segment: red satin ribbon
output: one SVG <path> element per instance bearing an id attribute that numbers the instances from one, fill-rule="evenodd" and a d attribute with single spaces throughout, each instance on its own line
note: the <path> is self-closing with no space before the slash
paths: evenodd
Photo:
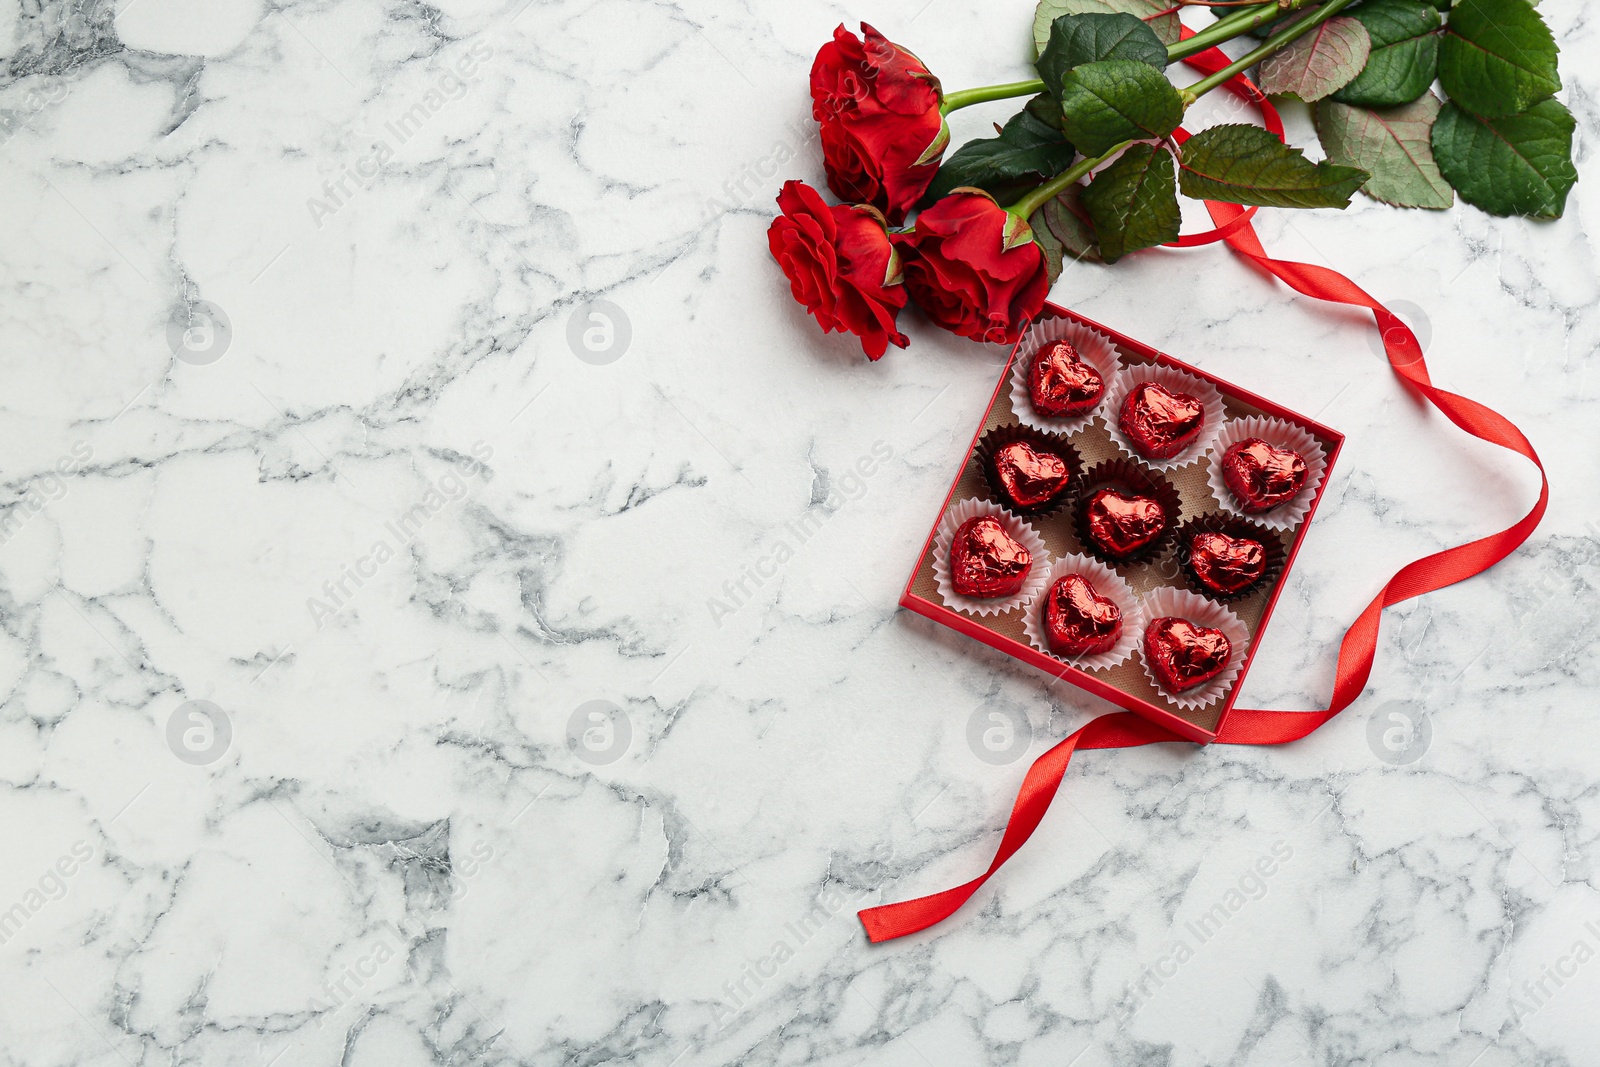
<path id="1" fill-rule="evenodd" d="M 1445 587 L 1489 569 L 1521 545 L 1541 521 L 1549 500 L 1549 484 L 1538 456 L 1522 432 L 1506 418 L 1483 405 L 1433 385 L 1418 341 L 1405 323 L 1344 276 L 1324 267 L 1269 258 L 1249 221 L 1250 211 L 1236 205 L 1206 202 L 1217 229 L 1187 242 L 1193 244 L 1222 239 L 1238 254 L 1302 294 L 1322 300 L 1371 310 L 1393 371 L 1468 434 L 1526 457 L 1540 471 L 1541 489 L 1536 505 L 1515 525 L 1484 538 L 1425 557 L 1401 568 L 1383 587 L 1347 631 L 1341 641 L 1332 696 L 1327 709 L 1296 712 L 1232 709 L 1215 740 L 1226 744 L 1267 745 L 1288 743 L 1310 734 L 1359 697 L 1374 663 L 1382 609 Z M 1036 760 L 1025 777 L 995 857 L 984 874 L 960 886 L 912 900 L 863 910 L 858 914 L 871 942 L 882 942 L 928 928 L 952 914 L 1029 839 L 1047 810 L 1077 749 L 1123 748 L 1187 740 L 1128 711 L 1097 717 Z M 1195 58 L 1197 66 L 1216 60 L 1208 54 Z"/>

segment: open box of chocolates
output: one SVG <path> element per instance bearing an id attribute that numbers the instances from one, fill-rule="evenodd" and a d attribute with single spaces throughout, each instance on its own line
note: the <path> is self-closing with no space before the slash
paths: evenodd
<path id="1" fill-rule="evenodd" d="M 903 605 L 1199 742 L 1212 741 L 1232 705 L 1327 481 L 1343 435 L 1064 309 L 1048 304 L 1042 316 L 1019 341 L 901 599 Z"/>

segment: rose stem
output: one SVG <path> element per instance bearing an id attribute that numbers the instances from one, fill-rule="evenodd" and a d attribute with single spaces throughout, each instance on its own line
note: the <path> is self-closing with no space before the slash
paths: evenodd
<path id="1" fill-rule="evenodd" d="M 1295 41 L 1351 4 L 1355 0 L 1329 0 L 1325 4 L 1302 18 L 1289 27 L 1275 34 L 1260 46 L 1224 68 L 1180 90 L 1187 102 L 1191 102 Z"/>
<path id="2" fill-rule="evenodd" d="M 1169 64 L 1207 50 L 1216 45 L 1233 39 L 1306 5 L 1312 0 L 1286 0 L 1282 3 L 1276 2 L 1261 3 L 1235 12 L 1168 48 Z"/>
<path id="3" fill-rule="evenodd" d="M 974 104 L 1041 92 L 1045 87 L 1042 79 L 1000 84 L 957 91 L 946 95 L 940 113 L 947 115 L 954 111 Z"/>
<path id="4" fill-rule="evenodd" d="M 1017 215 L 1025 221 L 1040 207 L 1094 169 L 1117 155 L 1134 142 L 1130 140 L 1116 145 L 1102 155 L 1091 159 L 1084 159 L 1070 167 L 1060 175 L 1038 187 L 1007 208 L 1008 212 Z"/>
<path id="5" fill-rule="evenodd" d="M 1194 84 L 1179 90 L 1189 103 L 1291 43 L 1334 15 L 1355 0 L 1329 0 L 1326 4 L 1287 29 L 1275 35 L 1262 45 L 1226 68 Z M 1128 140 L 1116 145 L 1098 157 L 1081 160 L 1053 179 L 1041 185 L 1005 209 L 1026 220 L 1043 205 L 1087 174 L 1113 158 L 1136 141 Z"/>
<path id="6" fill-rule="evenodd" d="M 1222 19 L 1191 37 L 1168 47 L 1169 63 L 1177 61 L 1234 38 L 1304 6 L 1313 0 L 1272 0 L 1242 9 Z M 946 95 L 940 110 L 946 116 L 955 111 L 975 104 L 1033 94 L 1045 91 L 1045 84 L 1040 78 L 955 91 Z"/>

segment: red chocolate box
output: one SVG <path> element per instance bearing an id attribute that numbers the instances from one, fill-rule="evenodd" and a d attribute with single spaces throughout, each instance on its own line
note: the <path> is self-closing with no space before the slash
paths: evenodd
<path id="1" fill-rule="evenodd" d="M 1137 650 L 1118 665 L 1090 671 L 1032 645 L 1025 633 L 1023 607 L 983 615 L 946 602 L 935 574 L 935 539 L 952 505 L 972 497 L 1002 506 L 984 469 L 985 455 L 978 442 L 991 432 L 1019 423 L 1011 388 L 1015 362 L 1033 356 L 1028 335 L 1014 349 L 984 418 L 914 568 L 900 604 L 1200 743 L 1212 741 L 1234 702 L 1268 620 L 1323 493 L 1344 437 L 1340 433 L 1056 305 L 1046 304 L 1040 326 L 1076 324 L 1110 338 L 1127 376 L 1138 376 L 1143 368 L 1167 368 L 1188 374 L 1216 388 L 1228 427 L 1253 417 L 1280 420 L 1315 440 L 1324 456 L 1319 480 L 1300 503 L 1304 514 L 1270 532 L 1280 540 L 1270 552 L 1282 552 L 1283 566 L 1241 598 L 1219 598 L 1250 634 L 1238 671 L 1219 698 L 1204 706 L 1186 708 L 1183 694 L 1169 695 L 1150 680 Z M 1196 459 L 1156 472 L 1176 489 L 1181 506 L 1180 524 L 1206 516 L 1240 517 L 1221 500 L 1210 476 L 1216 449 L 1208 449 Z M 1169 544 L 1156 556 L 1114 565 L 1113 569 L 1143 598 L 1158 589 L 1190 590 L 1179 545 Z M 1065 436 L 1086 469 L 1109 460 L 1140 462 L 1117 445 L 1112 433 L 1118 413 L 1101 408 L 1096 419 Z M 1045 569 L 1065 555 L 1085 552 L 1068 511 L 1019 517 L 1042 537 L 1050 558 L 1034 562 Z"/>

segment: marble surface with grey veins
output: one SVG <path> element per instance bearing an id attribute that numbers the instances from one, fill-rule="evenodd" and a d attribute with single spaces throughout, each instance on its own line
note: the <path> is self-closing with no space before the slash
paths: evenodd
<path id="1" fill-rule="evenodd" d="M 1407 214 L 1361 199 L 1346 214 L 1263 212 L 1262 237 L 1275 253 L 1343 269 L 1418 325 L 1439 383 L 1494 404 L 1526 429 L 1548 465 L 1555 503 L 1529 545 L 1488 576 L 1389 612 L 1367 695 L 1313 738 L 1280 750 L 1162 746 L 1081 756 L 1040 833 L 996 881 L 942 928 L 883 947 L 865 943 L 853 909 L 953 885 L 986 865 L 1028 760 L 1106 707 L 896 607 L 897 596 L 998 376 L 1004 353 L 953 339 L 908 313 L 913 347 L 872 365 L 793 306 L 764 246 L 773 197 L 784 176 L 822 182 L 805 89 L 811 54 L 847 15 L 915 49 L 951 88 L 1024 77 L 1031 4 L 912 0 L 835 4 L 532 0 L 7 0 L 1 4 L 0 615 L 0 1060 L 46 1065 L 1151 1065 L 1582 1065 L 1600 1062 L 1600 722 L 1597 382 L 1600 26 L 1579 0 L 1546 0 L 1579 130 L 1580 183 L 1561 222 L 1498 221 L 1471 209 Z M 1069 269 L 1053 298 L 1349 434 L 1335 478 L 1245 688 L 1249 706 L 1320 707 L 1342 629 L 1401 562 L 1510 524 L 1537 488 L 1526 463 L 1468 439 L 1396 386 L 1360 317 L 1308 304 L 1213 247 Z M 991 104 L 957 116 L 958 143 L 1009 113 Z M 967 739 L 998 721 L 1016 732 L 999 753 Z"/>

